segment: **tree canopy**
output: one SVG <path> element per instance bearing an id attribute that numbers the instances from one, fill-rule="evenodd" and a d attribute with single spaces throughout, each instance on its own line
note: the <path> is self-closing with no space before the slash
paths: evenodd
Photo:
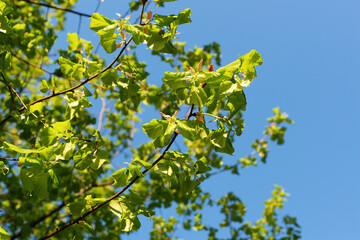
<path id="1" fill-rule="evenodd" d="M 218 174 L 234 174 L 267 160 L 269 141 L 283 145 L 287 124 L 294 123 L 276 107 L 262 135 L 252 143 L 253 152 L 233 162 L 225 160 L 228 155 L 237 156 L 234 141 L 241 136 L 245 125 L 242 114 L 246 109 L 245 90 L 257 76 L 256 68 L 263 63 L 261 55 L 254 49 L 222 66 L 220 45 L 214 42 L 204 46 L 191 48 L 179 41 L 178 26 L 191 24 L 191 10 L 187 9 L 170 15 L 155 14 L 158 7 L 165 7 L 175 0 L 129 1 L 129 11 L 113 20 L 97 12 L 100 3 L 92 14 L 74 11 L 76 0 L 8 1 L 0 0 L 0 191 L 0 239 L 117 239 L 141 228 L 140 215 L 150 218 L 154 227 L 149 233 L 150 239 L 173 239 L 176 235 L 175 230 L 202 231 L 211 239 L 300 239 L 300 228 L 295 218 L 287 215 L 279 217 L 277 210 L 281 209 L 288 195 L 280 186 L 276 186 L 270 199 L 266 200 L 263 215 L 255 222 L 245 221 L 246 205 L 232 191 L 219 199 L 214 199 L 209 191 L 203 189 L 201 183 Z M 174 71 L 163 73 L 162 85 L 151 84 L 147 81 L 150 71 L 137 52 L 137 47 L 144 43 L 153 56 L 169 65 Z M 98 43 L 81 38 L 80 33 L 66 32 L 65 19 L 71 13 L 79 16 L 78 29 L 89 27 L 100 38 Z M 219 208 L 219 221 L 211 224 L 202 218 L 207 207 Z M 68 48 L 55 50 L 53 46 L 60 34 L 67 34 Z M 157 213 L 160 208 L 175 208 L 178 215 L 167 219 Z M 141 118 L 146 111 L 156 111 L 158 117 L 140 125 Z M 134 138 L 135 131 L 142 131 L 148 137 L 139 144 Z M 100 47 L 108 54 L 118 54 L 107 64 L 108 55 L 97 54 Z M 91 18 L 90 26 L 81 26 L 81 18 Z M 94 102 L 101 102 L 100 109 L 93 106 Z M 113 162 L 122 158 L 121 167 Z M 174 143 L 182 145 L 175 151 Z"/>

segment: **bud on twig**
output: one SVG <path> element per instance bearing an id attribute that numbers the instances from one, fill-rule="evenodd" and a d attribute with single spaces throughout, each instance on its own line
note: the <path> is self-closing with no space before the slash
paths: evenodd
<path id="1" fill-rule="evenodd" d="M 211 64 L 209 68 L 209 72 L 213 72 L 214 70 L 213 64 Z"/>
<path id="2" fill-rule="evenodd" d="M 149 12 L 147 16 L 147 21 L 149 22 L 151 20 L 152 16 L 152 10 L 150 11 Z"/>
<path id="3" fill-rule="evenodd" d="M 121 48 L 123 44 L 123 42 L 119 42 L 121 43 L 118 43 L 116 47 L 119 48 Z"/>
<path id="4" fill-rule="evenodd" d="M 200 71 L 202 67 L 203 59 L 201 59 L 198 64 L 197 70 Z"/>

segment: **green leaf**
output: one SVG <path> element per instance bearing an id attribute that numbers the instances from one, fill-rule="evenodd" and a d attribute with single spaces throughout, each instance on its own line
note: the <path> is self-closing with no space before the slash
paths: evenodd
<path id="1" fill-rule="evenodd" d="M 110 211 L 112 212 L 120 218 L 123 218 L 124 212 L 125 214 L 128 210 L 128 208 L 126 204 L 123 200 L 123 198 L 118 198 L 120 199 L 117 199 L 110 201 L 109 206 Z"/>
<path id="2" fill-rule="evenodd" d="M 0 69 L 1 71 L 6 72 L 10 70 L 11 66 L 11 59 L 12 57 L 10 52 L 8 52 L 4 51 L 0 53 Z M 1 27 L 0 29 L 0 35 L 1 33 Z"/>
<path id="3" fill-rule="evenodd" d="M 119 77 L 118 76 L 117 71 L 114 69 L 109 69 L 101 74 L 101 79 L 104 84 L 106 87 L 110 87 L 115 83 L 117 82 Z"/>
<path id="4" fill-rule="evenodd" d="M 53 169 L 49 169 L 48 173 L 49 175 L 56 187 L 59 185 L 59 181 Z"/>
<path id="5" fill-rule="evenodd" d="M 52 128 L 57 131 L 59 132 L 63 132 L 71 129 L 71 127 L 70 120 L 67 120 L 62 122 L 57 122 L 53 124 L 52 123 Z"/>
<path id="6" fill-rule="evenodd" d="M 246 109 L 246 104 L 247 104 L 245 95 L 243 91 L 235 91 L 228 97 L 228 101 L 226 105 L 225 110 L 229 110 L 230 112 L 228 119 L 232 119 L 235 115 L 237 113 L 241 110 L 241 111 L 245 111 Z"/>
<path id="7" fill-rule="evenodd" d="M 196 173 L 199 174 L 208 172 L 212 170 L 208 163 L 207 159 L 204 157 L 201 158 L 195 162 L 196 169 L 197 169 Z"/>
<path id="8" fill-rule="evenodd" d="M 222 148 L 225 146 L 227 137 L 228 137 L 228 131 L 227 133 L 225 129 L 217 129 L 219 130 L 215 130 L 210 133 L 210 141 L 215 147 Z"/>
<path id="9" fill-rule="evenodd" d="M 127 185 L 129 176 L 127 169 L 125 168 L 123 168 L 119 170 L 112 174 L 112 178 L 114 179 L 114 184 L 117 186 L 122 187 Z"/>
<path id="10" fill-rule="evenodd" d="M 66 59 L 61 56 L 60 55 L 59 61 L 60 69 L 61 67 L 61 72 L 66 76 L 70 78 L 75 78 L 73 79 L 79 80 L 83 77 L 83 73 L 84 69 L 82 65 L 74 63 L 69 60 Z"/>
<path id="11" fill-rule="evenodd" d="M 76 151 L 73 157 L 75 166 L 76 169 L 83 170 L 87 169 L 90 165 L 94 162 L 95 158 L 91 153 L 91 151 L 88 151 L 86 152 L 82 150 L 77 150 L 79 151 Z"/>
<path id="12" fill-rule="evenodd" d="M 193 125 L 194 125 L 192 120 L 180 120 L 176 121 L 178 127 L 183 137 L 184 137 L 190 140 L 195 140 L 196 136 L 196 130 Z"/>
<path id="13" fill-rule="evenodd" d="M 92 94 L 84 85 L 83 88 L 84 94 L 87 98 L 88 97 L 92 96 Z"/>
<path id="14" fill-rule="evenodd" d="M 173 90 L 184 88 L 186 88 L 190 85 L 189 84 L 187 81 L 187 77 L 191 76 L 191 72 L 165 72 L 164 78 L 163 79 L 164 83 L 168 85 L 172 91 Z"/>
<path id="15" fill-rule="evenodd" d="M 160 148 L 164 147 L 169 144 L 170 141 L 173 133 L 176 129 L 177 127 L 176 123 L 172 122 L 168 122 L 170 123 L 167 125 L 165 130 L 163 134 L 155 139 L 154 143 L 154 147 L 156 148 Z"/>
<path id="16" fill-rule="evenodd" d="M 50 176 L 46 173 L 42 173 L 33 169 L 20 168 L 20 177 L 24 191 L 28 192 L 33 194 L 34 198 L 36 198 L 40 200 L 42 200 L 48 197 L 48 190 L 47 192 L 48 184 L 48 176 Z"/>
<path id="17" fill-rule="evenodd" d="M 132 218 L 126 218 L 121 220 L 121 229 L 123 232 L 127 232 L 134 231 L 140 228 L 141 224 L 138 218 L 136 217 Z"/>
<path id="18" fill-rule="evenodd" d="M 91 163 L 91 168 L 96 170 L 100 168 L 105 162 L 108 162 L 109 157 L 109 153 L 106 151 L 102 150 L 98 150 L 96 154 L 96 158 L 94 159 L 92 165 Z"/>
<path id="19" fill-rule="evenodd" d="M 99 30 L 97 33 L 100 37 L 100 44 L 104 49 L 107 53 L 111 53 L 115 51 L 117 49 L 116 44 L 117 46 L 116 39 L 118 35 L 119 34 L 115 34 L 115 29 L 117 28 L 117 24 L 112 24 L 103 29 Z"/>
<path id="20" fill-rule="evenodd" d="M 75 142 L 73 141 L 71 141 L 67 143 L 63 143 L 59 145 L 58 146 L 55 150 L 56 160 L 69 160 L 73 155 L 75 148 Z"/>
<path id="21" fill-rule="evenodd" d="M 164 120 L 152 119 L 149 123 L 142 125 L 142 129 L 144 133 L 145 132 L 149 138 L 154 139 L 164 135 L 169 123 L 168 121 Z"/>
<path id="22" fill-rule="evenodd" d="M 90 25 L 90 29 L 97 32 L 98 31 L 107 27 L 110 25 L 115 24 L 116 22 L 116 21 L 108 19 L 108 18 L 98 13 L 94 13 L 90 19 L 91 20 Z"/>
<path id="23" fill-rule="evenodd" d="M 255 66 L 260 65 L 264 62 L 263 61 L 260 54 L 255 50 L 251 50 L 250 52 L 240 57 L 239 60 L 241 62 L 241 66 L 240 71 L 244 73 L 244 80 L 247 80 L 251 82 L 257 75 L 256 74 Z"/>
<path id="24" fill-rule="evenodd" d="M 0 229 L 0 240 L 8 240 L 10 238 L 10 234 L 5 231 L 1 226 Z"/>
<path id="25" fill-rule="evenodd" d="M 84 200 L 78 200 L 76 201 L 66 205 L 67 207 L 70 211 L 70 212 L 74 217 L 79 216 L 80 216 L 82 212 L 85 208 L 86 206 L 86 201 Z"/>
<path id="26" fill-rule="evenodd" d="M 132 33 L 133 37 L 134 43 L 138 45 L 140 43 L 142 43 L 151 36 L 145 33 L 144 32 L 144 27 L 140 25 L 133 25 L 125 24 L 123 27 L 127 32 Z"/>
<path id="27" fill-rule="evenodd" d="M 189 23 L 191 22 L 190 15 L 191 17 L 191 12 L 189 8 L 186 9 L 182 11 L 178 14 L 178 25 L 185 24 L 185 23 Z"/>
<path id="28" fill-rule="evenodd" d="M 43 161 L 41 159 L 35 158 L 19 157 L 19 163 L 24 166 L 33 166 L 42 167 L 43 165 Z"/>
<path id="29" fill-rule="evenodd" d="M 233 81 L 226 80 L 222 82 L 221 82 L 218 93 L 222 95 L 226 95 L 230 94 L 235 91 L 238 87 L 237 84 L 232 82 Z"/>
<path id="30" fill-rule="evenodd" d="M 219 147 L 215 147 L 215 151 L 217 152 L 226 153 L 230 155 L 234 152 L 234 148 L 231 141 L 229 137 L 227 137 L 225 143 L 224 147 L 220 148 Z"/>
<path id="31" fill-rule="evenodd" d="M 207 95 L 203 88 L 202 87 L 198 87 L 192 86 L 190 92 L 189 104 L 194 104 L 200 107 L 204 106 L 206 104 L 207 100 Z"/>
<path id="32" fill-rule="evenodd" d="M 234 74 L 236 73 L 239 68 L 241 63 L 240 59 L 235 61 L 223 67 L 218 69 L 216 72 L 221 74 L 222 78 L 225 79 L 232 79 Z"/>
<path id="33" fill-rule="evenodd" d="M 37 153 L 40 152 L 36 149 L 27 149 L 21 148 L 17 146 L 4 141 L 4 150 L 11 155 L 14 155 L 14 152 L 19 153 L 26 154 L 33 153 Z"/>
<path id="34" fill-rule="evenodd" d="M 160 27 L 170 27 L 171 24 L 175 22 L 175 26 L 191 22 L 190 15 L 191 17 L 191 12 L 189 8 L 180 12 L 177 16 L 175 15 L 161 15 L 155 14 L 154 17 L 155 21 L 159 24 Z"/>
<path id="35" fill-rule="evenodd" d="M 48 186 L 48 176 L 50 176 L 46 173 L 35 174 L 33 181 L 34 191 L 34 197 L 35 197 L 41 200 L 46 199 L 48 196 L 48 190 L 47 192 Z"/>
<path id="36" fill-rule="evenodd" d="M 67 35 L 67 39 L 69 43 L 69 51 L 75 51 L 82 47 L 81 42 L 79 39 L 78 34 L 76 33 L 68 33 Z"/>
<path id="37" fill-rule="evenodd" d="M 38 111 L 38 113 L 42 114 L 43 109 L 45 105 L 45 103 L 43 102 L 39 102 L 39 103 L 29 106 L 28 109 L 29 113 L 35 113 L 33 112 Z"/>
<path id="38" fill-rule="evenodd" d="M 44 93 L 48 92 L 49 88 L 49 87 L 46 80 L 44 79 L 43 78 L 40 86 L 40 90 L 43 94 Z"/>
<path id="39" fill-rule="evenodd" d="M 135 164 L 139 164 L 141 165 L 146 169 L 150 168 L 152 165 L 152 164 L 143 160 L 137 159 L 135 159 L 131 162 Z"/>
<path id="40" fill-rule="evenodd" d="M 91 43 L 92 42 L 86 41 L 85 40 L 85 44 L 84 48 L 87 56 L 88 56 L 92 53 L 91 52 L 94 47 Z"/>
<path id="41" fill-rule="evenodd" d="M 58 131 L 51 127 L 48 127 L 44 129 L 43 130 L 40 134 L 40 143 L 44 146 L 49 146 L 55 144 L 55 143 L 57 140 L 59 131 Z"/>
<path id="42" fill-rule="evenodd" d="M 23 189 L 27 192 L 32 192 L 34 187 L 33 185 L 33 181 L 34 173 L 30 170 L 26 168 L 20 168 L 20 177 Z"/>

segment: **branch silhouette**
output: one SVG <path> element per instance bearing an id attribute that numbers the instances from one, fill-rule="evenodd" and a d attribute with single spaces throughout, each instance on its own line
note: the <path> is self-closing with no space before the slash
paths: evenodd
<path id="1" fill-rule="evenodd" d="M 79 12 L 71 9 L 57 6 L 48 4 L 35 1 L 29 0 L 20 0 L 24 2 L 25 2 L 42 6 L 55 9 L 57 10 L 69 12 L 77 15 L 82 16 L 91 17 L 91 15 L 84 13 Z"/>
<path id="2" fill-rule="evenodd" d="M 94 79 L 100 75 L 100 73 L 98 73 L 90 77 L 84 81 L 75 86 L 56 93 L 52 93 L 52 94 L 42 98 L 36 100 L 28 104 L 28 106 L 34 105 L 35 104 L 49 99 L 72 91 L 84 85 L 90 81 Z M 103 69 L 102 69 L 101 73 L 103 73 L 110 69 L 115 63 L 125 50 L 129 43 L 132 41 L 133 37 L 131 37 L 124 45 L 120 52 L 119 53 L 115 58 L 108 66 Z M 0 126 L 6 122 L 7 120 L 11 118 L 11 115 L 9 115 L 6 117 L 1 121 L 0 122 Z M 20 112 L 26 109 L 26 106 L 22 106 L 18 111 Z"/>
<path id="3" fill-rule="evenodd" d="M 111 201 L 118 197 L 122 194 L 134 184 L 137 180 L 141 178 L 140 176 L 136 176 L 132 181 L 130 181 L 127 185 L 114 195 L 103 202 L 93 207 L 87 212 L 85 213 L 81 216 L 73 220 L 72 220 L 60 228 L 57 229 L 53 232 L 39 239 L 42 240 L 47 239 L 53 236 L 71 226 L 77 223 L 86 217 L 100 208 L 106 205 Z M 170 142 L 167 146 L 163 152 L 152 164 L 149 168 L 142 171 L 142 175 L 144 175 L 154 167 L 159 162 L 163 159 L 165 155 L 172 145 L 179 134 L 175 131 L 174 134 Z M 194 105 L 192 105 L 190 112 L 190 113 L 187 118 L 188 119 L 192 116 Z"/>

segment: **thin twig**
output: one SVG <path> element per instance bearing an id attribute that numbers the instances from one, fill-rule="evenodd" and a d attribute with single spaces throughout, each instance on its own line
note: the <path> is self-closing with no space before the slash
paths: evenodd
<path id="1" fill-rule="evenodd" d="M 136 176 L 135 178 L 122 189 L 114 195 L 103 202 L 93 207 L 87 212 L 85 213 L 81 216 L 69 222 L 62 227 L 57 229 L 53 232 L 39 239 L 42 240 L 47 239 L 53 236 L 69 227 L 83 219 L 95 211 L 104 206 L 122 194 L 134 184 L 137 180 L 141 178 L 140 176 Z M 163 159 L 165 155 L 172 145 L 179 134 L 175 131 L 174 134 L 172 138 L 166 148 L 163 152 L 152 164 L 149 168 L 142 171 L 142 175 L 144 175 L 154 167 L 157 163 Z M 190 112 L 190 113 L 187 119 L 189 119 L 192 114 L 193 108 L 194 110 L 194 105 L 192 105 Z"/>
<path id="2" fill-rule="evenodd" d="M 10 52 L 12 56 L 13 56 L 18 59 L 31 66 L 39 69 L 51 75 L 55 74 L 54 73 L 46 69 L 45 69 L 42 67 L 32 63 L 25 59 L 11 52 Z"/>
<path id="3" fill-rule="evenodd" d="M 56 75 L 55 72 L 52 72 L 46 69 L 45 69 L 41 66 L 34 64 L 23 58 L 18 56 L 15 54 L 11 52 L 10 52 L 12 56 L 13 56 L 19 60 L 22 61 L 27 64 L 31 66 L 41 70 L 49 74 L 50 76 L 55 75 Z M 108 88 L 103 86 L 96 83 L 93 83 L 91 82 L 89 83 L 97 87 L 101 88 L 105 90 L 109 89 Z M 74 79 L 71 79 L 65 76 L 61 76 L 64 78 L 71 81 L 78 82 L 80 82 Z"/>
<path id="4" fill-rule="evenodd" d="M 52 93 L 52 94 L 34 101 L 28 104 L 30 106 L 35 104 L 63 94 L 73 91 L 78 88 L 84 85 L 90 81 L 94 79 L 100 75 L 100 73 L 97 73 L 79 84 L 75 86 L 70 88 L 56 93 Z M 116 57 L 108 66 L 103 69 L 102 69 L 101 73 L 103 73 L 111 68 L 122 54 L 125 50 L 129 43 L 132 41 L 133 37 L 131 37 L 125 44 L 119 53 Z M 10 120 L 11 115 L 9 115 L 6 117 L 1 121 L 0 122 L 0 126 L 5 123 L 9 118 Z M 26 109 L 27 108 L 23 107 L 18 110 L 20 112 Z"/>
<path id="5" fill-rule="evenodd" d="M 79 15 L 79 20 L 78 25 L 77 34 L 80 35 L 81 23 L 82 17 L 83 16 Z"/>
<path id="6" fill-rule="evenodd" d="M 19 95 L 15 89 L 11 87 L 11 85 L 7 82 L 5 77 L 1 71 L 1 75 L 3 79 L 3 81 L 2 82 L 6 84 L 15 94 L 25 109 L 28 111 L 28 109 L 25 103 L 24 103 Z M 30 113 L 36 118 L 38 118 L 34 113 Z M 45 127 L 45 123 L 41 120 L 40 121 Z"/>
<path id="7" fill-rule="evenodd" d="M 102 1 L 100 0 L 98 0 L 98 3 L 94 11 L 92 12 L 97 12 L 99 8 Z"/>
<path id="8" fill-rule="evenodd" d="M 44 3 L 34 1 L 30 0 L 20 0 L 28 3 L 29 3 L 38 5 L 47 7 L 52 8 L 58 10 L 69 12 L 82 16 L 91 17 L 91 15 L 72 10 L 72 9 L 60 7 L 59 6 L 51 5 Z"/>
<path id="9" fill-rule="evenodd" d="M 225 168 L 223 168 L 215 172 L 211 173 L 209 173 L 209 177 L 210 176 L 216 175 L 231 169 L 241 164 L 241 162 L 240 161 L 236 161 L 238 162 L 234 164 L 229 167 Z M 255 154 L 259 152 L 255 149 L 256 150 L 252 150 L 254 151 L 250 153 L 247 157 L 250 158 L 255 155 Z M 268 136 L 269 135 L 264 135 L 264 137 L 259 141 L 261 142 L 265 141 Z"/>
<path id="10" fill-rule="evenodd" d="M 20 161 L 18 159 L 8 158 L 6 158 L 0 157 L 0 161 Z"/>
<path id="11" fill-rule="evenodd" d="M 66 205 L 65 201 L 63 201 L 57 206 L 49 212 L 45 214 L 41 217 L 34 221 L 30 223 L 29 224 L 30 227 L 34 227 L 49 217 L 58 212 Z M 77 193 L 74 194 L 74 197 L 79 197 L 83 195 L 88 191 L 95 187 L 99 187 L 106 186 L 113 184 L 115 182 L 112 180 L 101 183 L 94 183 L 82 189 Z M 19 231 L 19 232 L 13 235 L 10 239 L 12 240 L 17 238 L 21 236 L 21 231 Z"/>
<path id="12" fill-rule="evenodd" d="M 5 78 L 4 77 L 2 81 L 0 78 L 0 82 L 1 80 L 8 88 L 10 93 L 12 104 L 12 108 L 10 112 L 14 110 L 15 108 L 15 102 L 12 89 L 11 87 L 7 82 Z"/>

